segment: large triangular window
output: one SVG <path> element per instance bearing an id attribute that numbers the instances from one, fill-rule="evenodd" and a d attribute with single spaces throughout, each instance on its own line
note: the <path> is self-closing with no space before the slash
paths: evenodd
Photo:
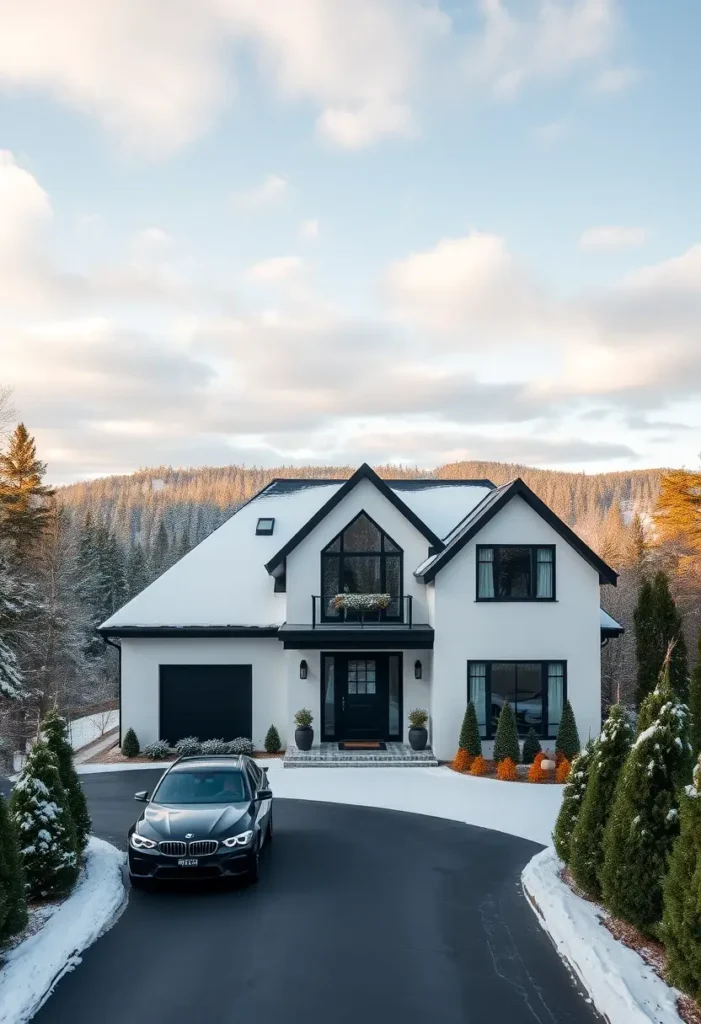
<path id="1" fill-rule="evenodd" d="M 396 621 L 401 619 L 403 589 L 402 550 L 365 512 L 361 512 L 322 552 L 321 561 L 322 589 L 321 609 L 323 621 L 359 620 Z M 353 595 L 364 595 L 359 599 L 353 599 Z"/>

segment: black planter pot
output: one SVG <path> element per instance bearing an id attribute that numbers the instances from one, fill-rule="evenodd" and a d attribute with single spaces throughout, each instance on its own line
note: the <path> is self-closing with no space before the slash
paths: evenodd
<path id="1" fill-rule="evenodd" d="M 314 729 L 310 726 L 305 727 L 300 727 L 295 729 L 295 742 L 298 749 L 304 751 L 310 750 L 313 742 L 314 734 Z"/>
<path id="2" fill-rule="evenodd" d="M 411 748 L 415 751 L 422 751 L 427 747 L 428 733 L 426 727 L 413 727 L 409 729 L 409 741 Z"/>

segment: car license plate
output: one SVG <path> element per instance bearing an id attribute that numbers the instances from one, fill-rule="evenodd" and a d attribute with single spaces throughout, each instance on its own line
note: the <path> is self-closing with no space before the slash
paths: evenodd
<path id="1" fill-rule="evenodd" d="M 178 866 L 187 867 L 197 867 L 199 862 L 197 858 L 180 858 L 178 861 Z"/>

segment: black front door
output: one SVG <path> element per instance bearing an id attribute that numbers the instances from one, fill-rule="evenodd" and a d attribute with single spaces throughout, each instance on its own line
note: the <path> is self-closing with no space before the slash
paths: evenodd
<path id="1" fill-rule="evenodd" d="M 386 654 L 336 655 L 337 684 L 336 697 L 340 717 L 338 733 L 341 740 L 382 740 L 387 738 L 388 724 L 388 658 Z"/>

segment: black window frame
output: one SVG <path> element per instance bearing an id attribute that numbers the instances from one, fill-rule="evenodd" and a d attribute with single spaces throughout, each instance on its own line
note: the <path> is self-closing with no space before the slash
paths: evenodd
<path id="1" fill-rule="evenodd" d="M 492 731 L 491 724 L 491 683 L 492 665 L 497 664 L 515 665 L 536 664 L 540 665 L 541 673 L 542 722 L 541 731 L 537 734 L 539 739 L 548 740 L 556 740 L 557 733 L 551 735 L 548 731 L 549 722 L 548 699 L 548 667 L 553 664 L 561 665 L 563 669 L 563 695 L 562 699 L 563 707 L 568 698 L 568 663 L 566 659 L 558 658 L 541 659 L 524 657 L 517 659 L 508 659 L 498 658 L 490 660 L 475 658 L 469 659 L 467 663 L 467 698 L 468 704 L 472 697 L 470 690 L 472 665 L 484 664 L 486 669 L 485 682 L 485 726 L 481 738 L 485 740 L 493 740 L 496 733 L 496 728 Z M 522 740 L 526 737 L 518 737 Z"/>
<path id="2" fill-rule="evenodd" d="M 543 544 L 509 543 L 507 544 L 476 544 L 476 563 L 475 598 L 476 602 L 495 603 L 548 603 L 557 601 L 557 585 L 556 544 Z M 529 549 L 531 565 L 531 595 L 524 597 L 499 596 L 497 592 L 498 586 L 500 559 L 499 552 L 506 549 Z M 537 579 L 537 551 L 545 549 L 552 551 L 552 597 L 536 597 Z M 481 550 L 492 550 L 495 554 L 492 562 L 495 597 L 481 597 L 479 592 L 480 580 L 480 554 Z"/>
<path id="3" fill-rule="evenodd" d="M 378 524 L 363 508 L 323 548 L 320 555 L 320 622 L 340 622 L 342 617 L 338 614 L 329 616 L 326 611 L 326 597 L 324 582 L 324 567 L 325 559 L 339 559 L 339 585 L 342 578 L 341 565 L 344 557 L 355 558 L 378 558 L 380 562 L 380 593 L 386 593 L 386 557 L 395 558 L 399 561 L 399 592 L 396 598 L 398 611 L 396 615 L 389 615 L 386 611 L 382 611 L 379 617 L 382 621 L 401 622 L 403 618 L 404 584 L 404 551 L 391 535 Z M 365 517 L 381 534 L 380 550 L 371 552 L 345 551 L 343 538 L 346 531 L 361 517 Z M 393 550 L 385 551 L 385 537 L 393 546 Z M 338 540 L 339 544 L 338 552 L 329 550 Z"/>
<path id="4" fill-rule="evenodd" d="M 275 518 L 270 516 L 265 516 L 263 517 L 259 517 L 257 523 L 255 532 L 257 536 L 270 536 L 274 533 Z M 261 526 L 262 523 L 269 523 L 269 526 Z"/>

